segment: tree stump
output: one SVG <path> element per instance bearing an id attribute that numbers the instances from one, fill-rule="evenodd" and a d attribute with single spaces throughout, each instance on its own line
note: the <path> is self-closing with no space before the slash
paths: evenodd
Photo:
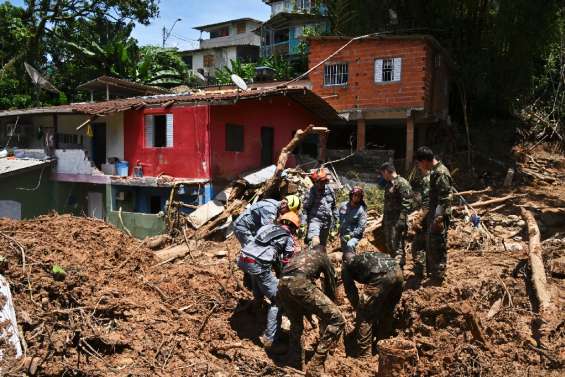
<path id="1" fill-rule="evenodd" d="M 393 338 L 384 340 L 378 342 L 379 358 L 378 377 L 388 377 L 409 376 L 414 375 L 418 362 L 418 354 L 415 342 L 404 339 Z"/>

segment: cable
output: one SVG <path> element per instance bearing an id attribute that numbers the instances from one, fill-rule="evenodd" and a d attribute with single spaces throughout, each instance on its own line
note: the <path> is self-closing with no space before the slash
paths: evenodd
<path id="1" fill-rule="evenodd" d="M 43 173 L 47 165 L 44 165 L 41 170 L 39 177 L 39 179 L 35 187 L 30 189 L 31 188 L 16 188 L 16 190 L 27 191 L 36 191 L 39 187 L 41 183 Z"/>
<path id="2" fill-rule="evenodd" d="M 7 149 L 14 134 L 17 128 L 19 121 L 19 116 L 17 116 L 14 126 L 15 127 L 13 127 L 4 149 Z"/>

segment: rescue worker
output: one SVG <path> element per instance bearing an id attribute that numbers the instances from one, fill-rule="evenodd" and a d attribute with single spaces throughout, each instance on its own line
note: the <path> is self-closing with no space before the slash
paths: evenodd
<path id="1" fill-rule="evenodd" d="M 354 187 L 350 190 L 349 197 L 349 201 L 341 204 L 339 211 L 339 232 L 341 244 L 341 251 L 344 253 L 348 251 L 355 252 L 356 246 L 362 237 L 367 223 L 366 204 L 364 201 L 364 190 L 360 187 Z"/>
<path id="2" fill-rule="evenodd" d="M 280 201 L 273 199 L 265 199 L 257 202 L 245 210 L 234 222 L 234 233 L 242 247 L 251 242 L 260 228 L 265 225 L 274 223 L 277 217 L 291 211 L 298 213 L 300 206 L 300 199 L 294 195 L 289 195 Z"/>
<path id="3" fill-rule="evenodd" d="M 394 309 L 401 297 L 403 281 L 402 269 L 394 258 L 386 254 L 375 252 L 368 252 L 359 254 L 349 251 L 343 254 L 342 279 L 346 294 L 352 306 L 356 311 L 355 334 L 360 357 L 372 357 L 372 342 L 375 337 L 383 338 L 389 336 L 392 329 L 392 320 Z M 355 283 L 356 282 L 364 285 L 360 295 Z"/>
<path id="4" fill-rule="evenodd" d="M 412 210 L 412 190 L 410 185 L 407 180 L 397 174 L 395 167 L 392 163 L 388 162 L 381 165 L 380 170 L 381 175 L 386 183 L 384 189 L 383 225 L 385 234 L 385 240 L 388 251 L 397 261 L 403 268 L 405 261 L 405 253 L 404 246 L 407 228 L 407 224 L 408 216 Z"/>
<path id="5" fill-rule="evenodd" d="M 429 203 L 425 209 L 425 214 L 427 217 L 427 225 L 428 229 L 427 234 L 426 259 L 427 273 L 433 283 L 441 284 L 445 277 L 447 262 L 447 241 L 448 229 L 451 218 L 451 207 L 452 199 L 451 195 L 453 183 L 449 170 L 435 156 L 432 150 L 427 147 L 421 147 L 416 151 L 415 158 L 419 167 L 423 170 L 430 173 Z"/>
<path id="6" fill-rule="evenodd" d="M 410 181 L 414 191 L 414 207 L 418 210 L 412 223 L 412 228 L 414 232 L 414 238 L 411 247 L 414 269 L 414 273 L 417 279 L 422 279 L 424 274 L 427 231 L 427 220 L 423 209 L 429 207 L 430 174 L 418 167 L 418 169 Z"/>
<path id="7" fill-rule="evenodd" d="M 291 258 L 288 264 L 284 267 L 279 285 L 279 290 L 277 298 L 289 319 L 291 324 L 289 338 L 289 351 L 287 355 L 287 362 L 301 370 L 304 362 L 304 350 L 302 344 L 303 324 L 304 316 L 316 315 L 324 325 L 321 329 L 321 335 L 313 356 L 306 367 L 306 376 L 319 376 L 324 368 L 324 363 L 330 350 L 335 347 L 345 327 L 345 319 L 335 303 L 336 280 L 335 271 L 325 252 L 320 246 L 307 253 L 301 253 Z M 321 274 L 325 275 L 322 283 L 323 291 L 315 284 Z"/>
<path id="8" fill-rule="evenodd" d="M 271 349 L 280 325 L 281 317 L 276 301 L 278 280 L 272 273 L 273 266 L 278 263 L 286 264 L 295 251 L 295 242 L 293 236 L 300 225 L 300 217 L 295 213 L 290 211 L 279 217 L 277 224 L 267 224 L 260 228 L 255 238 L 243 247 L 237 261 L 237 266 L 251 277 L 251 285 L 255 300 L 259 301 L 266 297 L 270 300 L 267 316 L 266 330 L 259 340 L 267 350 Z"/>
<path id="9" fill-rule="evenodd" d="M 307 225 L 307 229 L 306 242 L 310 244 L 311 248 L 315 248 L 320 245 L 325 249 L 332 226 L 337 218 L 336 201 L 336 197 L 332 188 L 328 185 L 330 178 L 326 170 L 322 168 L 313 173 L 311 177 L 314 184 L 303 201 L 303 220 Z"/>

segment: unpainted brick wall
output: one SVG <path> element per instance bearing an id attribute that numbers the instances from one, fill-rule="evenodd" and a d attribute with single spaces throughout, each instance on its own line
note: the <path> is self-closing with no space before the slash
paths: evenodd
<path id="1" fill-rule="evenodd" d="M 355 109 L 424 107 L 428 109 L 431 104 L 431 98 L 432 75 L 427 73 L 432 64 L 431 47 L 427 41 L 422 39 L 409 40 L 403 39 L 393 40 L 385 40 L 367 39 L 353 42 L 327 63 L 349 63 L 349 78 L 347 86 L 324 87 L 323 82 L 324 69 L 322 65 L 309 75 L 311 80 L 314 92 L 323 97 L 335 108 L 339 111 Z M 374 69 L 375 59 L 386 58 L 398 58 L 402 58 L 401 82 L 375 83 L 374 76 Z M 313 66 L 331 54 L 347 42 L 343 39 L 315 39 L 310 41 L 309 66 Z M 328 97 L 336 94 L 338 96 Z"/>

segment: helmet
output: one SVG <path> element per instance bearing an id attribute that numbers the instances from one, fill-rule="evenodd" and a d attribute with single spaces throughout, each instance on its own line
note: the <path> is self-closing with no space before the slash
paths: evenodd
<path id="1" fill-rule="evenodd" d="M 288 209 L 291 211 L 296 212 L 299 210 L 300 206 L 300 199 L 295 195 L 289 195 L 285 197 L 286 203 L 287 201 Z"/>
<path id="2" fill-rule="evenodd" d="M 360 194 L 362 200 L 364 197 L 364 191 L 362 187 L 356 186 L 350 190 L 349 196 L 350 200 L 354 194 Z"/>
<path id="3" fill-rule="evenodd" d="M 298 215 L 294 212 L 293 211 L 289 211 L 281 216 L 279 219 L 279 222 L 284 223 L 289 223 L 298 228 L 300 227 L 300 219 Z"/>
<path id="4" fill-rule="evenodd" d="M 313 182 L 321 181 L 324 182 L 329 182 L 330 178 L 327 172 L 324 168 L 320 168 L 310 175 Z"/>

